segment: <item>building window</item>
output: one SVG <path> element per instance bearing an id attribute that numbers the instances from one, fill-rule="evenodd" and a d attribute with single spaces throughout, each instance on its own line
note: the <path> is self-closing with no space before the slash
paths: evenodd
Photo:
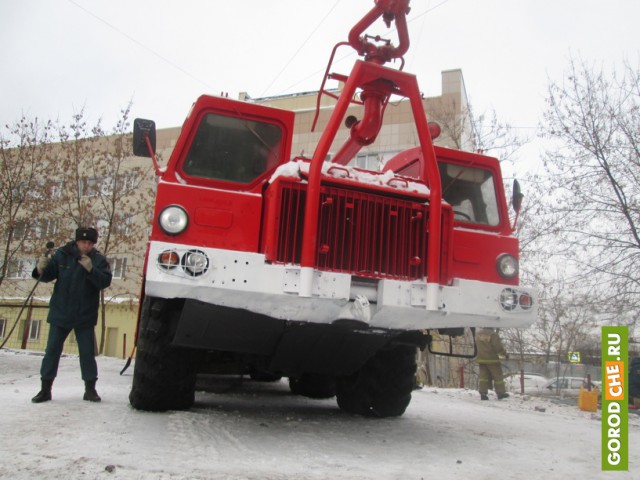
<path id="1" fill-rule="evenodd" d="M 114 177 L 110 176 L 86 178 L 87 196 L 92 196 L 98 194 L 105 196 L 111 196 L 115 191 L 120 194 L 126 194 L 126 193 L 137 189 L 139 181 L 136 175 L 132 174 L 125 174 L 115 177 L 118 181 L 114 183 Z"/>
<path id="2" fill-rule="evenodd" d="M 113 194 L 114 190 L 114 184 L 113 177 L 107 176 L 98 180 L 97 183 L 99 187 L 100 194 L 104 196 L 109 196 Z"/>
<path id="3" fill-rule="evenodd" d="M 358 154 L 355 159 L 354 166 L 360 168 L 372 171 L 380 171 L 380 159 L 378 153 L 370 153 L 368 154 Z"/>
<path id="4" fill-rule="evenodd" d="M 101 179 L 96 177 L 88 177 L 83 180 L 80 184 L 80 196 L 85 197 L 90 197 L 97 196 L 98 192 L 99 192 L 101 183 Z"/>
<path id="5" fill-rule="evenodd" d="M 115 257 L 107 259 L 111 267 L 112 273 L 114 279 L 123 279 L 125 278 L 127 262 L 127 257 Z"/>
<path id="6" fill-rule="evenodd" d="M 29 223 L 26 221 L 17 221 L 14 226 L 13 236 L 13 240 L 20 240 L 28 238 L 31 234 L 36 238 L 50 238 L 55 236 L 58 232 L 58 219 L 41 219 L 37 220 L 33 219 Z"/>
<path id="7" fill-rule="evenodd" d="M 118 188 L 121 193 L 124 193 L 136 190 L 138 186 L 139 181 L 136 175 L 128 174 L 119 176 L 118 184 Z"/>
<path id="8" fill-rule="evenodd" d="M 2 318 L 0 318 L 0 338 L 4 338 L 5 336 L 5 331 L 7 322 L 6 319 Z"/>
<path id="9" fill-rule="evenodd" d="M 31 341 L 35 341 L 39 340 L 40 336 L 40 332 L 41 320 L 32 319 L 30 322 L 29 335 L 29 340 Z"/>
<path id="10" fill-rule="evenodd" d="M 14 226 L 13 236 L 13 240 L 18 240 L 22 239 L 26 236 L 27 230 L 27 223 L 23 221 L 17 221 Z"/>
<path id="11" fill-rule="evenodd" d="M 52 219 L 44 219 L 36 222 L 35 231 L 37 238 L 49 238 L 53 237 L 57 234 L 58 230 L 58 220 Z"/>
<path id="12" fill-rule="evenodd" d="M 35 260 L 13 259 L 8 262 L 7 275 L 7 279 L 25 279 L 30 278 L 32 272 L 35 267 Z"/>
<path id="13" fill-rule="evenodd" d="M 118 216 L 114 219 L 113 226 L 113 232 L 117 235 L 124 236 L 128 236 L 132 233 L 132 228 L 135 224 L 135 216 Z"/>
<path id="14" fill-rule="evenodd" d="M 57 199 L 62 197 L 63 190 L 64 186 L 64 184 L 63 180 L 52 180 L 50 183 L 49 187 L 50 191 L 50 196 L 53 200 L 55 198 Z"/>

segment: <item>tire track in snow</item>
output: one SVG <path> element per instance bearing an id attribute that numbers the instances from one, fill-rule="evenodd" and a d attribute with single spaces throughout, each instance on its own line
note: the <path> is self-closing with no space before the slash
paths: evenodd
<path id="1" fill-rule="evenodd" d="M 189 458 L 201 458 L 216 461 L 227 458 L 229 454 L 234 455 L 251 455 L 252 451 L 239 439 L 224 426 L 225 420 L 216 415 L 211 415 L 211 412 L 201 413 L 194 411 L 188 412 L 174 412 L 170 414 L 167 426 L 172 438 L 173 451 L 179 452 L 183 451 L 188 453 Z"/>

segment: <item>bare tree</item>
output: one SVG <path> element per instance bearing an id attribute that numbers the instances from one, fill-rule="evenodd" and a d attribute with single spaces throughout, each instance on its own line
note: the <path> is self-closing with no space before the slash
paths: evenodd
<path id="1" fill-rule="evenodd" d="M 565 376 L 569 352 L 579 351 L 587 345 L 591 345 L 594 333 L 597 332 L 598 314 L 597 305 L 592 304 L 592 299 L 587 295 L 576 295 L 560 278 L 540 284 L 539 319 L 527 333 L 530 352 L 540 354 L 545 364 L 555 364 L 554 370 L 547 372 L 557 376 Z"/>
<path id="2" fill-rule="evenodd" d="M 26 262 L 23 266 L 23 254 L 34 254 L 35 250 L 43 247 L 38 244 L 37 238 L 46 235 L 47 226 L 41 223 L 42 215 L 47 209 L 48 198 L 52 187 L 40 174 L 48 169 L 48 143 L 51 139 L 52 127 L 50 122 L 39 122 L 37 118 L 31 121 L 24 117 L 11 126 L 5 126 L 5 131 L 0 133 L 0 210 L 2 217 L 0 224 L 0 241 L 2 242 L 0 280 L 0 287 L 8 273 L 24 276 L 31 273 Z"/>
<path id="3" fill-rule="evenodd" d="M 65 218 L 70 219 L 74 227 L 96 225 L 99 215 L 97 207 L 99 203 L 98 196 L 100 189 L 100 179 L 91 175 L 90 164 L 99 147 L 101 138 L 91 134 L 100 128 L 100 121 L 91 129 L 87 124 L 86 113 L 83 108 L 80 112 L 74 114 L 69 125 L 58 122 L 56 126 L 59 143 L 55 151 L 54 163 L 63 185 L 60 197 L 56 203 L 57 211 Z"/>
<path id="4" fill-rule="evenodd" d="M 554 142 L 554 149 L 546 152 L 545 165 L 547 175 L 544 201 L 547 212 L 561 219 L 560 228 L 555 231 L 555 248 L 564 261 L 574 266 L 570 272 L 576 285 L 602 296 L 602 303 L 614 318 L 620 319 L 623 312 L 635 311 L 631 323 L 637 322 L 640 305 L 640 83 L 640 70 L 627 64 L 621 73 L 611 73 L 571 58 L 568 75 L 562 83 L 550 83 L 545 116 L 544 136 Z"/>
<path id="5" fill-rule="evenodd" d="M 518 150 L 529 141 L 528 137 L 524 136 L 507 123 L 500 120 L 495 110 L 476 114 L 471 104 L 459 109 L 453 100 L 449 102 L 444 101 L 434 105 L 428 117 L 439 124 L 445 137 L 451 141 L 454 148 L 463 150 L 471 148 L 476 151 L 495 156 L 502 161 L 513 160 Z"/>
<path id="6" fill-rule="evenodd" d="M 98 120 L 92 127 L 88 126 L 84 109 L 73 115 L 70 124 L 32 121 L 25 118 L 0 133 L 0 210 L 2 217 L 0 224 L 0 239 L 2 247 L 0 286 L 8 271 L 14 276 L 17 262 L 22 265 L 20 275 L 14 278 L 28 279 L 37 256 L 41 255 L 45 239 L 59 245 L 69 240 L 73 230 L 79 226 L 96 226 L 100 233 L 99 248 L 117 272 L 119 281 L 114 283 L 107 294 L 109 301 L 116 298 L 135 298 L 139 292 L 143 252 L 150 217 L 152 217 L 155 181 L 152 165 L 144 159 L 136 159 L 129 156 L 131 140 L 129 117 L 131 104 L 121 111 L 120 119 L 112 130 L 107 132 Z M 99 341 L 100 353 L 104 351 L 106 332 L 106 299 L 102 290 L 101 303 L 101 333 Z M 27 295 L 25 288 L 28 282 L 7 282 L 2 293 L 6 296 L 8 287 L 14 296 Z M 127 276 L 127 269 L 135 273 Z"/>
<path id="7" fill-rule="evenodd" d="M 67 172 L 69 180 L 65 184 L 62 196 L 58 203 L 61 214 L 72 220 L 73 226 L 96 226 L 100 234 L 99 250 L 109 259 L 113 269 L 122 258 L 114 256 L 133 251 L 133 256 L 140 256 L 140 240 L 146 237 L 147 221 L 151 214 L 154 195 L 153 171 L 149 162 L 135 163 L 129 156 L 131 138 L 129 118 L 131 103 L 121 113 L 119 120 L 111 132 L 107 132 L 99 120 L 92 128 L 88 127 L 84 110 L 74 116 L 69 126 L 59 125 L 60 148 L 56 161 L 61 171 Z M 103 354 L 106 338 L 106 307 L 105 292 L 101 291 L 101 325 L 98 351 Z M 127 293 L 127 285 L 112 285 L 108 297 L 114 298 Z M 119 264 L 120 276 L 125 274 L 126 264 Z"/>
<path id="8" fill-rule="evenodd" d="M 99 124 L 93 130 L 93 138 L 104 139 L 93 146 L 97 148 L 89 159 L 91 176 L 99 180 L 100 187 L 97 193 L 97 201 L 98 225 L 103 239 L 101 245 L 104 254 L 110 257 L 113 252 L 120 254 L 131 252 L 130 257 L 141 257 L 140 240 L 147 237 L 148 220 L 152 213 L 154 194 L 154 183 L 149 181 L 154 175 L 150 162 L 144 161 L 136 163 L 130 158 L 131 144 L 130 123 L 129 119 L 131 103 L 121 111 L 121 116 L 113 130 L 108 135 Z M 106 337 L 106 306 L 104 289 L 101 293 L 101 333 L 98 351 L 103 354 Z M 113 285 L 110 294 L 111 298 L 128 293 L 123 285 L 119 290 Z M 117 268 L 124 269 L 127 265 L 121 265 Z M 112 257 L 112 264 L 117 260 Z"/>

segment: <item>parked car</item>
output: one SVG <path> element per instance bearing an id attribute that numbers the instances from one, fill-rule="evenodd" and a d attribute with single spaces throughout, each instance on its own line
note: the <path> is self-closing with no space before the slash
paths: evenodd
<path id="1" fill-rule="evenodd" d="M 524 379 L 524 393 L 529 394 L 541 394 L 546 385 L 548 384 L 549 380 L 545 377 L 543 375 L 531 373 L 524 373 L 523 377 Z M 521 373 L 515 373 L 505 376 L 505 384 L 508 391 L 516 393 L 521 393 Z"/>
<path id="2" fill-rule="evenodd" d="M 573 396 L 578 397 L 581 387 L 587 388 L 587 378 L 579 377 L 557 377 L 552 379 L 544 386 L 542 394 L 545 395 L 550 395 Z M 601 382 L 592 380 L 591 385 L 601 391 Z"/>

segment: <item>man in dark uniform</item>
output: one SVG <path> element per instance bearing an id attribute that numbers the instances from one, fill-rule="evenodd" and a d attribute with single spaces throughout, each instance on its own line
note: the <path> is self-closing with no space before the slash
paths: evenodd
<path id="1" fill-rule="evenodd" d="M 84 400 L 95 402 L 102 401 L 95 388 L 98 372 L 95 357 L 95 327 L 98 319 L 99 291 L 111 285 L 112 275 L 107 259 L 94 248 L 98 240 L 98 232 L 93 228 L 81 228 L 76 229 L 75 239 L 57 250 L 51 258 L 44 256 L 39 259 L 31 276 L 43 282 L 56 281 L 51 299 L 47 321 L 50 327 L 46 349 L 40 370 L 42 386 L 40 391 L 32 400 L 35 404 L 51 400 L 51 388 L 56 375 L 65 340 L 73 329 L 78 346 L 82 379 L 85 383 Z"/>
<path id="2" fill-rule="evenodd" d="M 488 400 L 488 391 L 492 384 L 499 400 L 510 396 L 505 390 L 505 384 L 499 354 L 508 359 L 508 355 L 502 343 L 498 333 L 492 328 L 479 328 L 476 334 L 477 356 L 476 360 L 479 366 L 479 392 L 482 400 Z"/>

